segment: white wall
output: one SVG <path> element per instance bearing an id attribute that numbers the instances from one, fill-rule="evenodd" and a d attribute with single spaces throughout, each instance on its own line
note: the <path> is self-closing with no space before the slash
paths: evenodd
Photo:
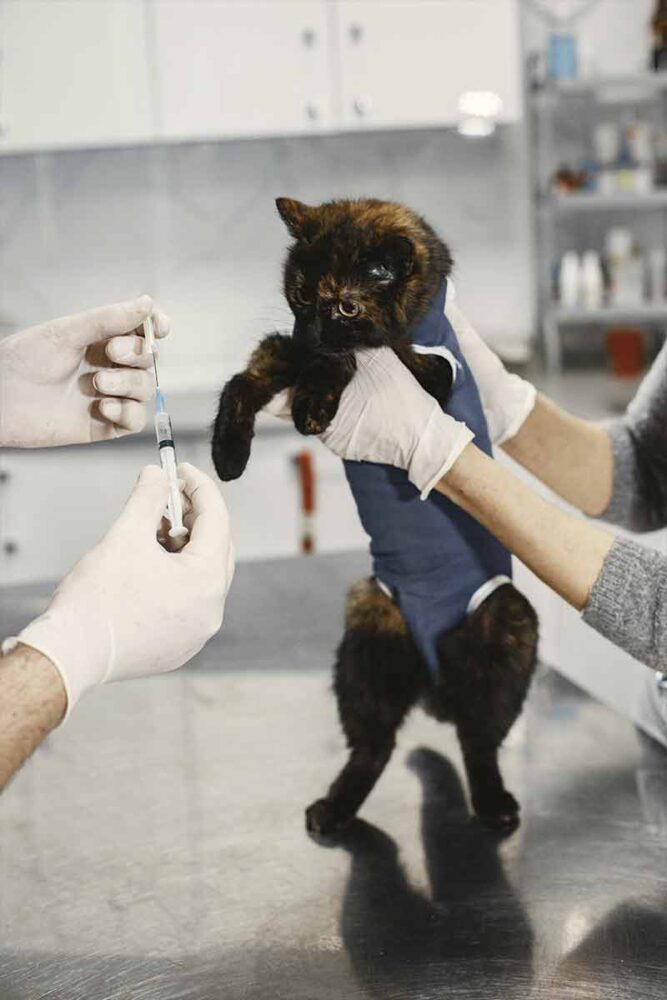
<path id="1" fill-rule="evenodd" d="M 183 383 L 220 381 L 246 357 L 250 342 L 275 326 L 289 325 L 290 319 L 280 293 L 280 264 L 288 238 L 272 204 L 277 195 L 290 195 L 313 201 L 348 195 L 370 195 L 401 200 L 423 212 L 453 246 L 460 292 L 473 317 L 491 338 L 527 338 L 531 329 L 531 278 L 527 251 L 530 223 L 523 130 L 510 126 L 490 142 L 478 144 L 445 132 L 418 132 L 206 144 L 0 158 L 0 319 L 18 326 L 89 305 L 149 290 L 174 317 L 174 337 L 163 357 Z"/>

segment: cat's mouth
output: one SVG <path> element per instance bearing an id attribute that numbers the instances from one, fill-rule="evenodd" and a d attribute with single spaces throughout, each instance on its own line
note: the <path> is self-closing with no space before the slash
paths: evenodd
<path id="1" fill-rule="evenodd" d="M 369 318 L 355 312 L 354 316 L 341 313 L 340 317 L 324 318 L 319 314 L 306 317 L 297 317 L 293 329 L 293 339 L 300 348 L 309 352 L 319 351 L 326 352 L 346 352 L 362 347 L 378 347 L 387 343 L 387 338 L 384 332 L 373 324 Z"/>

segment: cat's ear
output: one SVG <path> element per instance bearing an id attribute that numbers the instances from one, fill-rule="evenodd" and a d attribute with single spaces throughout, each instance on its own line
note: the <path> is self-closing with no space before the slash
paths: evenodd
<path id="1" fill-rule="evenodd" d="M 276 207 L 289 232 L 295 239 L 307 241 L 313 236 L 317 228 L 317 210 L 295 199 L 281 197 L 276 199 Z"/>
<path id="2" fill-rule="evenodd" d="M 398 234 L 391 234 L 383 240 L 380 249 L 381 258 L 386 267 L 396 279 L 405 279 L 411 275 L 414 269 L 415 257 L 415 247 L 413 243 L 408 237 Z"/>

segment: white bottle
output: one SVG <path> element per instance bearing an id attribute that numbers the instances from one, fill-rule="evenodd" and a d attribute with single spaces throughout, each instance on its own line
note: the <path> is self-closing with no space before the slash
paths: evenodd
<path id="1" fill-rule="evenodd" d="M 581 283 L 581 264 L 579 254 L 573 250 L 565 252 L 561 260 L 559 274 L 559 298 L 562 307 L 566 309 L 576 309 L 580 306 Z"/>
<path id="2" fill-rule="evenodd" d="M 600 257 L 596 251 L 589 250 L 584 253 L 581 268 L 581 299 L 584 308 L 590 310 L 600 309 L 603 305 L 604 281 Z"/>
<path id="3" fill-rule="evenodd" d="M 667 257 L 665 249 L 661 247 L 656 247 L 649 252 L 648 256 L 649 278 L 649 291 L 651 301 L 655 303 L 664 303 L 667 298 L 666 275 Z"/>

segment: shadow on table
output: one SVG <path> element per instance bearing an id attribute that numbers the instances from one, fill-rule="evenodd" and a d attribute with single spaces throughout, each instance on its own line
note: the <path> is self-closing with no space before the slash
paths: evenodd
<path id="1" fill-rule="evenodd" d="M 471 822 L 458 776 L 446 758 L 428 749 L 413 752 L 408 763 L 422 784 L 422 834 L 429 884 L 428 894 L 410 885 L 394 841 L 380 830 L 358 819 L 332 848 L 348 851 L 351 866 L 344 891 L 341 918 L 342 949 L 315 949 L 305 916 L 303 941 L 279 949 L 260 939 L 244 948 L 169 959 L 107 954 L 87 956 L 0 952 L 0 1000 L 246 1000 L 432 1000 L 458 996 L 512 1000 L 661 1000 L 667 995 L 667 894 L 660 892 L 661 871 L 656 871 L 656 895 L 646 896 L 646 881 L 637 885 L 637 898 L 618 902 L 554 968 L 542 968 L 533 951 L 533 931 L 524 910 L 506 876 L 498 853 L 500 841 Z M 667 774 L 663 750 L 641 762 L 639 820 L 660 841 L 667 830 Z M 569 878 L 567 852 L 558 877 Z"/>
<path id="2" fill-rule="evenodd" d="M 408 764 L 422 782 L 422 835 L 430 888 L 428 897 L 411 886 L 401 865 L 395 843 L 379 829 L 357 819 L 340 839 L 338 844 L 351 854 L 351 868 L 343 905 L 341 934 L 364 995 L 386 998 L 398 997 L 440 998 L 457 989 L 469 996 L 526 997 L 532 977 L 532 931 L 525 913 L 505 875 L 498 855 L 499 839 L 470 820 L 459 777 L 450 762 L 434 751 L 421 749 L 411 753 Z"/>

